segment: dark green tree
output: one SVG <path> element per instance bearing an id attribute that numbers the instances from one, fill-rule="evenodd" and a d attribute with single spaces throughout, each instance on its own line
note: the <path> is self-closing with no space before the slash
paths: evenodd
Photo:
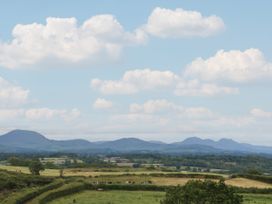
<path id="1" fill-rule="evenodd" d="M 44 166 L 42 164 L 39 160 L 32 160 L 29 165 L 29 169 L 32 174 L 35 175 L 40 175 L 40 171 L 43 171 L 44 170 Z"/>
<path id="2" fill-rule="evenodd" d="M 226 185 L 223 180 L 218 182 L 208 181 L 210 180 L 203 181 L 197 180 L 192 180 L 187 183 L 184 187 L 179 186 L 169 189 L 166 193 L 166 197 L 160 204 L 220 204 L 241 204 L 243 200 L 241 195 L 236 194 L 233 188 Z"/>

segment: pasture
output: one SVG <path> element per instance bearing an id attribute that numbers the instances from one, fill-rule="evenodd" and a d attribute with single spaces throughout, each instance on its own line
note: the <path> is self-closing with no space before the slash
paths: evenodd
<path id="1" fill-rule="evenodd" d="M 272 202 L 272 195 L 270 194 L 243 194 L 244 200 L 243 204 L 271 204 Z"/>
<path id="2" fill-rule="evenodd" d="M 116 168 L 115 171 L 111 170 L 112 171 L 106 171 L 106 168 L 102 171 L 98 169 L 86 168 L 79 168 L 75 169 L 64 169 L 64 176 L 67 177 L 77 176 L 81 177 L 82 176 L 86 177 L 93 182 L 105 183 L 109 182 L 114 183 L 125 183 L 129 182 L 137 184 L 149 183 L 150 182 L 155 185 L 167 186 L 172 185 L 182 185 L 186 184 L 189 180 L 194 179 L 193 176 L 196 173 L 188 172 L 171 172 L 151 171 L 147 171 L 143 169 L 135 171 L 131 171 L 134 169 L 130 169 L 130 171 L 125 171 L 121 168 Z M 272 188 L 272 184 L 267 183 L 245 178 L 228 178 L 228 175 L 225 174 L 201 173 L 203 175 L 208 175 L 221 176 L 226 179 L 226 184 L 237 187 L 252 188 L 250 187 L 261 188 Z M 0 169 L 17 172 L 25 173 L 30 174 L 28 167 L 8 166 L 0 165 Z M 42 170 L 41 175 L 44 176 L 59 177 L 59 169 L 47 169 L 43 171 Z M 185 178 L 179 178 L 175 177 L 163 176 L 164 175 L 172 175 L 170 174 L 192 175 L 192 178 L 189 177 Z M 150 176 L 156 173 L 162 174 L 162 176 Z M 215 181 L 217 179 L 211 179 Z"/>
<path id="3" fill-rule="evenodd" d="M 87 204 L 128 204 L 126 203 L 135 204 L 159 204 L 161 199 L 163 199 L 165 193 L 161 192 L 143 191 L 101 191 L 103 192 L 95 191 L 85 191 L 83 192 L 63 197 L 50 202 L 50 204 L 70 204 L 74 203 Z M 244 204 L 270 204 L 272 200 L 272 195 L 254 194 L 243 194 L 244 198 Z"/>
<path id="4" fill-rule="evenodd" d="M 52 204 L 71 204 L 75 201 L 76 203 L 85 204 L 137 204 L 141 203 L 142 204 L 159 204 L 161 199 L 163 199 L 165 193 L 161 192 L 143 191 L 107 191 L 103 192 L 95 191 L 84 191 L 84 192 L 68 196 L 63 197 L 52 202 L 49 203 Z"/>
<path id="5" fill-rule="evenodd" d="M 0 166 L 13 172 L 2 171 L 2 183 L 5 187 L 0 195 L 1 199 L 0 203 L 6 204 L 23 203 L 31 204 L 46 203 L 86 203 L 107 204 L 128 203 L 159 204 L 165 194 L 164 192 L 169 186 L 184 185 L 190 180 L 202 180 L 209 179 L 215 181 L 219 181 L 218 175 L 206 174 L 187 174 L 184 172 L 177 173 L 163 172 L 146 172 L 148 171 L 134 173 L 130 172 L 93 172 L 93 169 L 78 169 L 77 173 L 78 177 L 66 176 L 63 178 L 58 178 L 59 172 L 57 169 L 43 171 L 43 175 L 50 175 L 50 177 L 40 176 L 34 176 L 27 174 L 20 174 L 23 173 L 29 173 L 27 168 L 8 166 Z M 269 204 L 272 199 L 272 195 L 270 193 L 272 188 L 272 184 L 262 182 L 255 180 L 238 177 L 232 178 L 225 176 L 226 180 L 226 184 L 238 187 L 243 187 L 246 190 L 240 189 L 239 193 L 249 193 L 244 195 L 244 204 Z M 89 173 L 96 173 L 95 176 L 89 176 L 79 174 L 79 172 L 85 172 L 88 170 Z M 253 186 L 259 189 L 246 189 Z M 66 169 L 67 172 L 75 169 Z M 266 194 L 255 194 L 258 193 L 268 193 Z M 20 172 L 15 174 L 14 171 Z"/>

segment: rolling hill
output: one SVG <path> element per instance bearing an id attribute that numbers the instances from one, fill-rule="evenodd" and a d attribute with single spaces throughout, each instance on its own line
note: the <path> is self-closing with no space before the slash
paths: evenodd
<path id="1" fill-rule="evenodd" d="M 0 152 L 12 153 L 15 152 L 23 152 L 27 153 L 38 152 L 60 152 L 83 153 L 93 153 L 116 152 L 147 152 L 170 153 L 198 153 L 211 154 L 234 153 L 257 153 L 272 154 L 272 147 L 260 146 L 252 145 L 243 143 L 239 143 L 230 139 L 223 139 L 216 141 L 209 139 L 203 139 L 196 137 L 190 137 L 181 142 L 177 142 L 169 144 L 157 141 L 146 141 L 135 138 L 124 138 L 112 141 L 96 142 L 91 142 L 82 139 L 66 140 L 51 140 L 37 132 L 24 130 L 14 130 L 1 136 L 0 137 Z"/>

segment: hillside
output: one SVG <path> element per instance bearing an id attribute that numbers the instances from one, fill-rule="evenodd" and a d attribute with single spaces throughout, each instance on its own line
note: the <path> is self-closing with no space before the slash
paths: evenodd
<path id="1" fill-rule="evenodd" d="M 83 153 L 92 153 L 115 152 L 147 152 L 170 153 L 203 153 L 207 154 L 212 153 L 212 154 L 231 153 L 259 153 L 272 154 L 272 147 L 258 146 L 243 143 L 239 143 L 230 139 L 223 139 L 216 141 L 209 139 L 202 139 L 195 137 L 188 138 L 181 142 L 177 142 L 169 144 L 157 141 L 146 141 L 135 138 L 124 138 L 112 141 L 96 142 L 91 142 L 82 139 L 66 140 L 51 140 L 39 133 L 33 131 L 21 130 L 15 130 L 0 136 L 0 152 L 10 153 L 15 152 L 60 152 Z"/>

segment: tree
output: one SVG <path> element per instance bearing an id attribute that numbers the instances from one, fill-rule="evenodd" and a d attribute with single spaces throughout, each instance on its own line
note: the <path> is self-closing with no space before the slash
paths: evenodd
<path id="1" fill-rule="evenodd" d="M 245 172 L 248 174 L 255 175 L 262 175 L 262 172 L 257 169 L 253 168 L 254 169 L 249 169 Z"/>
<path id="2" fill-rule="evenodd" d="M 28 166 L 30 162 L 30 160 L 22 157 L 18 158 L 19 157 L 12 157 L 8 158 L 8 163 L 13 166 Z"/>
<path id="3" fill-rule="evenodd" d="M 64 169 L 62 168 L 60 168 L 59 173 L 60 177 L 63 178 L 64 173 Z"/>
<path id="4" fill-rule="evenodd" d="M 166 193 L 166 197 L 160 204 L 219 204 L 217 203 L 224 204 L 241 204 L 243 200 L 241 196 L 235 193 L 233 188 L 226 185 L 223 180 L 218 182 L 208 181 L 192 180 L 187 183 L 184 187 L 179 186 L 169 189 Z"/>
<path id="5" fill-rule="evenodd" d="M 44 166 L 42 164 L 39 160 L 32 160 L 29 165 L 29 169 L 32 174 L 35 175 L 40 175 L 40 171 L 43 171 L 44 170 Z"/>

